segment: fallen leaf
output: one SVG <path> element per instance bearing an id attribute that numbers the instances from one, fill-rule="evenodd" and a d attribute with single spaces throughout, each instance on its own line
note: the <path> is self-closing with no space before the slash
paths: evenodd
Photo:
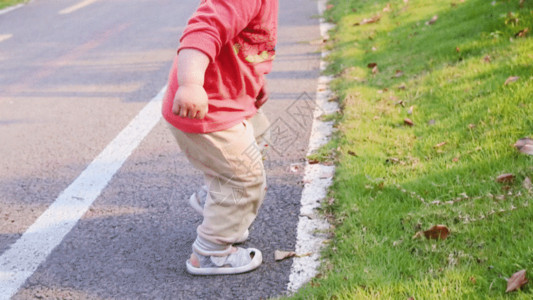
<path id="1" fill-rule="evenodd" d="M 507 281 L 507 287 L 506 292 L 509 292 L 514 291 L 519 289 L 529 281 L 526 277 L 526 271 L 525 269 L 517 272 L 512 275 Z"/>
<path id="2" fill-rule="evenodd" d="M 329 4 L 326 6 L 326 10 L 329 10 L 333 8 L 335 6 L 333 4 Z"/>
<path id="3" fill-rule="evenodd" d="M 401 105 L 403 108 L 405 105 L 403 100 L 400 100 L 394 104 L 399 105 Z"/>
<path id="4" fill-rule="evenodd" d="M 514 181 L 514 175 L 511 173 L 505 173 L 507 174 L 502 174 L 497 177 L 496 180 L 497 182 L 502 183 L 508 183 Z"/>
<path id="5" fill-rule="evenodd" d="M 414 123 L 411 119 L 407 118 L 404 119 L 404 124 L 408 125 L 409 126 L 413 126 L 414 124 Z"/>
<path id="6" fill-rule="evenodd" d="M 442 142 L 437 144 L 433 147 L 435 148 L 439 148 L 445 145 L 446 145 L 447 142 Z"/>
<path id="7" fill-rule="evenodd" d="M 521 38 L 519 37 L 525 37 L 529 32 L 529 28 L 524 28 L 524 29 L 515 34 L 515 37 Z"/>
<path id="8" fill-rule="evenodd" d="M 275 260 L 278 261 L 288 258 L 296 256 L 296 252 L 292 251 L 287 251 L 275 250 Z"/>
<path id="9" fill-rule="evenodd" d="M 403 71 L 399 70 L 396 70 L 395 74 L 396 75 L 392 76 L 397 78 L 400 77 L 404 75 Z"/>
<path id="10" fill-rule="evenodd" d="M 294 163 L 290 165 L 290 171 L 294 173 L 299 172 L 302 166 L 300 163 Z"/>
<path id="11" fill-rule="evenodd" d="M 426 25 L 431 25 L 435 23 L 438 19 L 438 15 L 434 15 L 430 20 L 426 22 Z"/>
<path id="12" fill-rule="evenodd" d="M 308 162 L 310 164 L 315 164 L 319 163 L 319 160 L 317 159 L 309 159 Z"/>
<path id="13" fill-rule="evenodd" d="M 371 69 L 377 66 L 377 63 L 373 62 L 370 63 L 369 64 L 368 62 L 367 67 Z"/>
<path id="14" fill-rule="evenodd" d="M 382 11 L 385 12 L 390 12 L 391 10 L 391 6 L 389 2 L 383 9 Z"/>
<path id="15" fill-rule="evenodd" d="M 456 47 L 456 52 L 460 53 L 458 52 L 460 52 L 460 48 L 458 47 Z"/>
<path id="16" fill-rule="evenodd" d="M 504 85 L 508 85 L 508 84 L 516 81 L 521 77 L 517 76 L 511 76 L 507 78 L 504 84 Z"/>
<path id="17" fill-rule="evenodd" d="M 377 22 L 381 19 L 381 16 L 379 14 L 370 18 L 366 18 L 361 21 L 354 24 L 354 26 L 369 24 Z"/>
<path id="18" fill-rule="evenodd" d="M 472 276 L 468 279 L 474 284 L 476 284 L 477 281 L 475 277 L 473 276 Z"/>
<path id="19" fill-rule="evenodd" d="M 349 150 L 347 153 L 352 156 L 353 156 L 357 157 L 358 155 L 353 151 Z"/>
<path id="20" fill-rule="evenodd" d="M 459 157 L 455 157 L 451 160 L 454 162 L 458 162 L 459 161 Z"/>
<path id="21" fill-rule="evenodd" d="M 406 87 L 405 83 L 403 83 L 399 85 L 398 88 L 399 89 L 403 90 L 407 88 Z"/>
<path id="22" fill-rule="evenodd" d="M 484 58 L 484 62 L 489 63 L 491 62 L 491 57 L 488 55 L 487 54 Z"/>
<path id="23" fill-rule="evenodd" d="M 379 69 L 377 65 L 376 66 L 372 68 L 372 74 L 376 74 L 379 73 Z"/>
<path id="24" fill-rule="evenodd" d="M 529 155 L 533 155 L 533 140 L 529 138 L 523 138 L 519 140 L 513 145 L 521 152 L 521 153 Z"/>
<path id="25" fill-rule="evenodd" d="M 533 185 L 531 179 L 528 177 L 526 177 L 523 182 L 523 187 L 527 190 L 531 192 L 533 189 Z"/>
<path id="26" fill-rule="evenodd" d="M 450 232 L 448 228 L 444 225 L 436 225 L 423 232 L 424 236 L 428 239 L 438 239 L 445 240 L 449 234 Z"/>

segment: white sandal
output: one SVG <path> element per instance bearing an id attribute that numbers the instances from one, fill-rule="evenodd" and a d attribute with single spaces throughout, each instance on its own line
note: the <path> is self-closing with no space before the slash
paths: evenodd
<path id="1" fill-rule="evenodd" d="M 186 263 L 187 270 L 190 274 L 197 275 L 221 275 L 245 273 L 253 270 L 260 266 L 262 262 L 262 253 L 258 249 L 252 248 L 245 249 L 243 248 L 237 248 L 237 251 L 226 256 L 204 256 L 194 252 L 200 263 L 200 267 L 194 267 L 188 259 Z"/>

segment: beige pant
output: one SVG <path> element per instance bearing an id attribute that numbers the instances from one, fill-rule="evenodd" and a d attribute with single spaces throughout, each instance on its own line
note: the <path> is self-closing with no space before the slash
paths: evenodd
<path id="1" fill-rule="evenodd" d="M 264 198 L 266 190 L 266 181 L 262 153 L 268 133 L 269 121 L 260 110 L 251 120 L 245 120 L 229 129 L 212 133 L 200 134 L 185 133 L 171 126 L 171 131 L 175 137 L 181 149 L 193 166 L 204 173 L 205 182 L 209 190 L 203 213 L 204 217 L 202 224 L 197 229 L 198 237 L 193 247 L 201 253 L 223 255 L 229 253 L 230 246 L 242 237 L 256 217 L 259 208 Z"/>

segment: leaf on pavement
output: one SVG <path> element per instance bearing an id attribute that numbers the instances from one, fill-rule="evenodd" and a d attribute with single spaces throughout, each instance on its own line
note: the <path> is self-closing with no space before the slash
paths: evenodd
<path id="1" fill-rule="evenodd" d="M 507 281 L 507 287 L 506 292 L 511 292 L 519 289 L 529 281 L 526 277 L 526 271 L 525 269 L 517 272 L 512 275 Z"/>
<path id="2" fill-rule="evenodd" d="M 509 183 L 514 181 L 514 175 L 511 173 L 500 174 L 496 179 L 496 181 L 500 183 Z"/>
<path id="3" fill-rule="evenodd" d="M 527 138 L 523 138 L 519 140 L 514 144 L 514 145 L 521 153 L 529 155 L 533 155 L 533 139 Z"/>
<path id="4" fill-rule="evenodd" d="M 311 254 L 312 253 L 298 254 L 296 252 L 292 251 L 275 250 L 274 257 L 275 255 L 275 260 L 278 261 L 288 258 L 293 257 L 301 257 L 310 256 Z"/>
<path id="5" fill-rule="evenodd" d="M 451 231 L 444 225 L 436 225 L 423 232 L 424 236 L 428 239 L 438 239 L 445 240 Z"/>
<path id="6" fill-rule="evenodd" d="M 508 85 L 508 84 L 516 81 L 521 77 L 517 76 L 511 76 L 507 78 L 504 84 L 504 85 Z"/>

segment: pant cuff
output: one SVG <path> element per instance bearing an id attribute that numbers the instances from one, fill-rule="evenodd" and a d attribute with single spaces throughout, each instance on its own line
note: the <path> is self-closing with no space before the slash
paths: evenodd
<path id="1" fill-rule="evenodd" d="M 195 241 L 192 246 L 194 252 L 204 256 L 225 256 L 231 254 L 231 245 L 225 244 L 217 244 L 207 240 L 199 236 L 198 235 Z"/>

